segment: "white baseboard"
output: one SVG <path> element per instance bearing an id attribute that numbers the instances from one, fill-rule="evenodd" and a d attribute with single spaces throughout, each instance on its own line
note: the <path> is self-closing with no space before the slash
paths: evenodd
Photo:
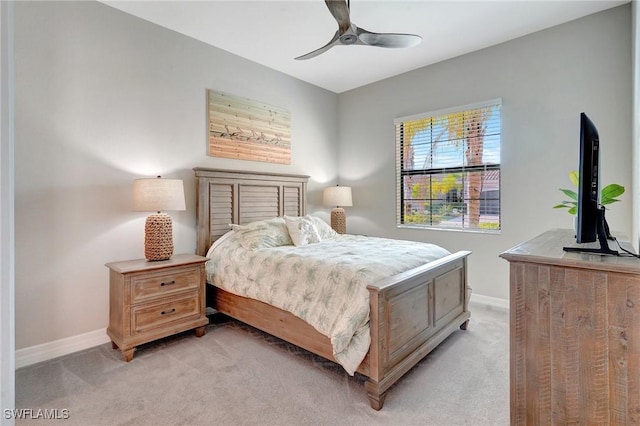
<path id="1" fill-rule="evenodd" d="M 471 296 L 470 303 L 473 304 L 481 305 L 498 309 L 506 311 L 509 311 L 509 300 L 476 294 L 472 292 Z"/>
<path id="2" fill-rule="evenodd" d="M 20 368 L 55 358 L 75 352 L 83 350 L 109 342 L 110 340 L 104 328 L 90 332 L 54 341 L 17 350 L 15 358 L 16 368 Z M 496 298 L 472 293 L 470 303 L 490 307 L 507 311 L 509 310 L 509 301 L 505 299 Z"/>
<path id="3" fill-rule="evenodd" d="M 61 356 L 93 347 L 106 343 L 110 341 L 105 329 L 100 329 L 94 331 L 37 345 L 17 350 L 15 356 L 16 369 L 52 359 Z"/>

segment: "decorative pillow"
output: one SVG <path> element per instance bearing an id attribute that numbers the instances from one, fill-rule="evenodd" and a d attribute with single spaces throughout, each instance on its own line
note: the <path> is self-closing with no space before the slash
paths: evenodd
<path id="1" fill-rule="evenodd" d="M 335 230 L 331 228 L 331 226 L 324 221 L 318 217 L 307 215 L 309 216 L 304 216 L 310 218 L 319 234 L 321 240 L 332 239 L 337 237 L 340 235 Z"/>
<path id="2" fill-rule="evenodd" d="M 293 244 L 289 232 L 287 225 L 282 217 L 276 217 L 276 218 L 253 222 L 243 225 L 232 224 L 230 225 L 233 230 L 239 237 L 241 245 L 248 250 L 257 250 L 263 248 L 275 247 Z"/>
<path id="3" fill-rule="evenodd" d="M 284 219 L 290 235 L 291 239 L 296 246 L 302 246 L 320 242 L 321 240 L 320 236 L 317 231 L 312 220 L 308 216 L 302 217 L 293 217 L 285 216 Z"/>

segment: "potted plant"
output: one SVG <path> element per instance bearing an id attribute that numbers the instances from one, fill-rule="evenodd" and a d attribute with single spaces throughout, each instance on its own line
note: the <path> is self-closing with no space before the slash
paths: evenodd
<path id="1" fill-rule="evenodd" d="M 600 196 L 600 205 L 608 205 L 620 201 L 617 197 L 621 196 L 625 191 L 625 187 L 618 184 L 610 184 L 602 188 Z M 577 215 L 577 203 L 578 195 L 575 190 L 565 189 L 559 188 L 564 194 L 571 199 L 562 201 L 561 204 L 557 204 L 552 208 L 567 208 L 570 215 Z M 570 171 L 569 177 L 574 187 L 578 188 L 579 176 L 577 171 Z"/>

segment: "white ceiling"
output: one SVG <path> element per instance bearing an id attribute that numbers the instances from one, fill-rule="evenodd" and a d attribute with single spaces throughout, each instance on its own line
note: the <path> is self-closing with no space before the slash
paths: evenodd
<path id="1" fill-rule="evenodd" d="M 382 0 L 351 0 L 351 21 L 359 27 L 375 32 L 415 33 L 423 37 L 422 43 L 414 48 L 389 49 L 366 46 L 337 46 L 315 58 L 304 61 L 292 59 L 325 45 L 335 33 L 338 25 L 322 0 L 188 1 L 117 1 L 105 0 L 104 3 L 128 13 L 334 92 L 339 93 L 389 77 L 512 39 L 628 2 L 628 0 L 571 0 L 567 1 L 539 0 L 482 1 Z"/>

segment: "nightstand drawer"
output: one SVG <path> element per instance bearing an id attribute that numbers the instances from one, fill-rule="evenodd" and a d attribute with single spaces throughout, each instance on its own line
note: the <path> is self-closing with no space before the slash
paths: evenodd
<path id="1" fill-rule="evenodd" d="M 199 296 L 196 291 L 184 297 L 176 298 L 165 303 L 155 304 L 151 305 L 147 304 L 132 308 L 132 334 L 139 333 L 143 333 L 151 329 L 159 329 L 165 324 L 196 318 L 200 315 L 199 302 Z"/>
<path id="2" fill-rule="evenodd" d="M 190 268 L 182 271 L 174 271 L 170 273 L 145 274 L 138 277 L 133 277 L 131 289 L 132 293 L 131 298 L 133 304 L 142 301 L 188 289 L 197 289 L 200 284 L 200 270 L 197 268 Z"/>

